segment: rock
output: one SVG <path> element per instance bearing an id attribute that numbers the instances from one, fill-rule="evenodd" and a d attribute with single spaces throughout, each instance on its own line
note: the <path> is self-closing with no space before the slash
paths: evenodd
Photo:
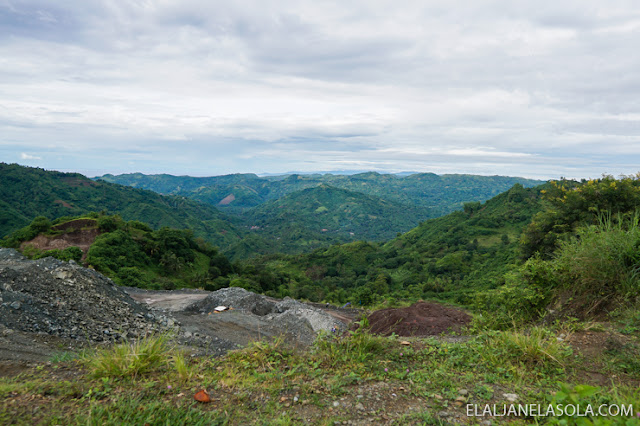
<path id="1" fill-rule="evenodd" d="M 204 299 L 198 301 L 187 307 L 185 311 L 206 314 L 214 311 L 216 307 L 224 306 L 240 312 L 258 317 L 251 321 L 264 323 L 264 328 L 273 331 L 273 335 L 285 335 L 289 340 L 298 344 L 309 345 L 313 343 L 319 332 L 335 329 L 343 330 L 347 328 L 343 322 L 337 320 L 326 312 L 320 309 L 310 306 L 287 297 L 280 302 L 248 291 L 238 287 L 231 287 L 218 290 L 210 294 Z"/>
<path id="2" fill-rule="evenodd" d="M 360 402 L 356 404 L 355 408 L 360 411 L 364 411 L 365 409 L 364 405 Z"/>
<path id="3" fill-rule="evenodd" d="M 113 330 L 126 330 L 128 336 L 144 335 L 154 328 L 158 328 L 152 320 L 144 316 L 149 310 L 134 301 L 121 289 L 115 286 L 112 281 L 95 271 L 52 258 L 30 260 L 20 255 L 14 249 L 0 249 L 0 287 L 8 293 L 1 294 L 5 303 L 0 304 L 0 325 L 22 332 L 36 332 L 80 340 L 107 341 L 113 342 L 122 338 Z"/>
<path id="4" fill-rule="evenodd" d="M 518 394 L 512 393 L 503 393 L 503 397 L 508 401 L 514 403 L 512 402 L 516 402 L 519 398 Z"/>

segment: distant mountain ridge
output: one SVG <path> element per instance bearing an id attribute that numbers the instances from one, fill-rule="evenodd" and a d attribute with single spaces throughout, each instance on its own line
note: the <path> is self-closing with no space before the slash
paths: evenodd
<path id="1" fill-rule="evenodd" d="M 422 221 L 435 216 L 431 209 L 387 201 L 380 198 L 331 186 L 326 184 L 321 185 L 288 194 L 276 200 L 269 201 L 245 212 L 243 217 L 251 226 L 256 234 L 261 235 L 268 240 L 278 239 L 277 251 L 285 253 L 295 253 L 300 244 L 318 246 L 321 242 L 329 239 L 335 242 L 345 242 L 357 240 L 382 241 L 393 238 L 400 232 L 405 232 L 416 226 Z"/>
<path id="2" fill-rule="evenodd" d="M 163 195 L 147 190 L 134 188 L 102 181 L 94 181 L 78 173 L 65 173 L 11 164 L 0 163 L 0 237 L 28 225 L 37 216 L 45 216 L 51 219 L 67 216 L 76 216 L 95 211 L 103 211 L 120 214 L 125 220 L 140 220 L 158 228 L 164 226 L 180 229 L 190 228 L 197 235 L 220 247 L 225 247 L 242 238 L 242 232 L 237 225 L 238 219 L 228 217 L 214 208 L 184 197 Z"/>
<path id="3" fill-rule="evenodd" d="M 171 175 L 145 175 L 141 173 L 117 175 L 106 175 L 96 178 L 110 182 L 146 189 L 165 194 L 181 195 L 234 212 L 239 212 L 282 197 L 287 194 L 323 184 L 380 198 L 389 201 L 410 205 L 431 208 L 440 215 L 461 209 L 465 202 L 474 201 L 484 201 L 507 190 L 517 183 L 529 188 L 545 182 L 517 177 L 468 175 L 462 174 L 439 175 L 432 173 L 424 173 L 405 175 L 380 174 L 374 171 L 350 175 L 315 174 L 303 175 L 298 174 L 260 177 L 254 174 L 239 174 L 205 177 L 175 176 Z"/>
<path id="4" fill-rule="evenodd" d="M 132 174 L 119 176 L 105 175 L 104 179 L 92 180 L 76 173 L 63 173 L 11 164 L 0 164 L 0 237 L 27 225 L 37 216 L 43 215 L 52 220 L 62 216 L 77 216 L 94 211 L 120 214 L 125 220 L 139 220 L 158 228 L 164 226 L 181 229 L 188 228 L 218 247 L 233 260 L 265 254 L 306 252 L 333 244 L 357 240 L 384 241 L 409 230 L 424 220 L 440 216 L 451 210 L 460 210 L 465 202 L 481 199 L 510 188 L 513 183 L 532 184 L 536 182 L 520 178 L 457 175 L 415 174 L 405 177 L 368 172 L 355 175 L 297 175 L 261 177 L 254 174 L 240 174 L 206 177 Z"/>

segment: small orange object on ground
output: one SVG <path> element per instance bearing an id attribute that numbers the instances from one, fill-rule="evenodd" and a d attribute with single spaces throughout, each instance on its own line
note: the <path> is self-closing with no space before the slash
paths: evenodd
<path id="1" fill-rule="evenodd" d="M 211 402 L 211 399 L 208 392 L 205 390 L 201 390 L 197 392 L 194 397 L 198 402 L 202 402 L 205 403 Z"/>

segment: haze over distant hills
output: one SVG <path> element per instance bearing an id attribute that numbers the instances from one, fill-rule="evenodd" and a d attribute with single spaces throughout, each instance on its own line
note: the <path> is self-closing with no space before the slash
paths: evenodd
<path id="1" fill-rule="evenodd" d="M 517 183 L 530 187 L 541 182 L 520 178 L 493 176 L 416 174 L 404 177 L 373 172 L 350 175 L 291 175 L 260 177 L 254 174 L 241 174 L 207 177 L 132 174 L 116 176 L 106 175 L 95 181 L 76 173 L 63 173 L 16 165 L 0 164 L 1 196 L 0 234 L 5 235 L 30 223 L 36 216 L 43 215 L 51 219 L 97 211 L 121 214 L 125 220 L 141 220 L 156 228 L 164 226 L 193 229 L 194 233 L 216 245 L 233 259 L 272 253 L 299 253 L 334 244 L 358 240 L 385 241 L 416 226 L 421 222 L 462 208 L 464 202 L 483 201 L 508 189 Z"/>
<path id="2" fill-rule="evenodd" d="M 166 174 L 150 175 L 139 173 L 116 175 L 106 175 L 96 178 L 110 182 L 146 189 L 165 194 L 181 195 L 225 209 L 233 211 L 243 210 L 283 196 L 290 193 L 323 184 L 380 198 L 392 202 L 430 208 L 436 216 L 461 209 L 464 203 L 470 201 L 483 201 L 505 191 L 518 182 L 525 187 L 540 185 L 543 181 L 515 177 L 457 174 L 439 175 L 432 173 L 420 173 L 407 175 L 381 174 L 374 171 L 349 175 L 323 174 L 307 174 L 277 175 L 261 177 L 255 174 L 239 174 L 205 177 L 175 176 Z"/>

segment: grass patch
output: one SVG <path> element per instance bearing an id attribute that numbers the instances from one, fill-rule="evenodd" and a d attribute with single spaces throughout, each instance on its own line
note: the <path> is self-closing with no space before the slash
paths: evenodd
<path id="1" fill-rule="evenodd" d="M 86 353 L 80 360 L 86 366 L 94 377 L 132 378 L 167 367 L 170 363 L 171 357 L 174 350 L 169 341 L 169 335 L 157 335 L 138 340 L 130 343 L 117 344 L 109 348 Z"/>
<path id="2" fill-rule="evenodd" d="M 373 336 L 365 331 L 323 336 L 308 350 L 295 349 L 286 345 L 282 339 L 256 342 L 219 359 L 187 358 L 173 347 L 164 335 L 142 340 L 139 344 L 125 344 L 84 355 L 81 361 L 88 373 L 55 380 L 52 375 L 64 373 L 78 363 L 74 361 L 35 370 L 29 376 L 0 380 L 0 414 L 0 419 L 19 419 L 39 424 L 262 424 L 331 424 L 348 420 L 398 424 L 444 424 L 452 419 L 440 416 L 440 412 L 464 412 L 464 406 L 456 405 L 456 399 L 465 394 L 465 403 L 504 404 L 504 393 L 518 393 L 520 403 L 543 403 L 561 399 L 563 390 L 557 382 L 568 383 L 569 397 L 596 403 L 636 403 L 638 391 L 633 382 L 601 386 L 593 395 L 580 395 L 578 385 L 595 385 L 573 373 L 582 366 L 580 359 L 572 356 L 565 343 L 557 340 L 553 331 L 541 328 L 525 329 L 483 333 L 467 341 L 454 343 L 437 338 L 409 338 L 409 346 L 396 337 Z M 213 402 L 206 404 L 195 402 L 194 394 L 201 389 L 207 389 Z M 34 416 L 34 405 L 41 408 Z"/>

